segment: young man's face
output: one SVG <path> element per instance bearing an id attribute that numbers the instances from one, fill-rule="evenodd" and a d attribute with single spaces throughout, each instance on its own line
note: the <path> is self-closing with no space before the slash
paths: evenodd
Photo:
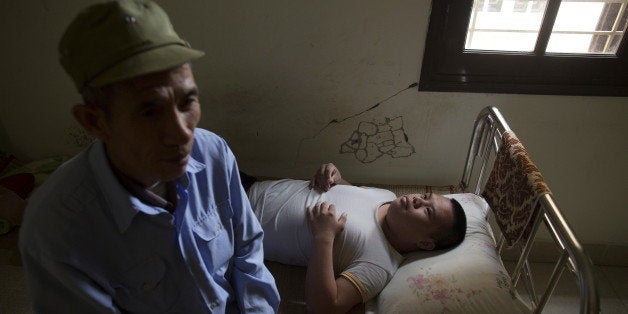
<path id="1" fill-rule="evenodd" d="M 453 206 L 450 200 L 440 195 L 430 193 L 426 194 L 413 194 L 401 196 L 391 202 L 385 219 L 391 232 L 395 233 L 396 237 L 402 239 L 407 239 L 417 246 L 416 248 L 427 250 L 433 249 L 435 244 L 431 236 L 441 230 L 448 228 L 452 228 L 454 220 L 453 210 Z"/>
<path id="2" fill-rule="evenodd" d="M 177 68 L 157 73 L 141 76 L 115 85 L 107 109 L 107 116 L 104 120 L 104 135 L 100 137 L 105 143 L 108 157 L 117 169 L 144 186 L 149 187 L 160 181 L 168 181 L 176 178 L 185 173 L 194 140 L 193 134 L 201 114 L 198 91 L 190 66 L 186 64 Z"/>

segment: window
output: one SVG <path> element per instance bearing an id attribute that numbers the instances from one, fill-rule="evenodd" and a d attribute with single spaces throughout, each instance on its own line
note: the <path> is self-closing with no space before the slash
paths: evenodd
<path id="1" fill-rule="evenodd" d="M 578 95 L 628 96 L 628 43 L 625 35 L 628 22 L 628 0 L 433 0 L 419 87 L 423 91 L 446 91 Z"/>

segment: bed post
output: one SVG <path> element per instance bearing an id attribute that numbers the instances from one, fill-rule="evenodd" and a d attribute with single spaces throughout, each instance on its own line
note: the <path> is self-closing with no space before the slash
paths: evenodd
<path id="1" fill-rule="evenodd" d="M 510 131 L 511 129 L 502 115 L 496 107 L 492 106 L 487 106 L 478 115 L 475 121 L 474 127 L 470 144 L 460 185 L 464 192 L 468 190 L 475 160 L 478 155 L 481 146 L 484 146 L 485 141 L 491 140 L 485 134 L 492 125 L 496 126 L 497 133 L 493 134 L 501 139 L 501 135 L 506 131 Z M 477 181 L 480 182 L 481 178 Z"/>
<path id="2" fill-rule="evenodd" d="M 538 229 L 539 221 L 542 221 L 559 249 L 560 255 L 551 278 L 538 303 L 533 304 L 533 312 L 538 313 L 542 311 L 552 292 L 564 268 L 569 268 L 577 277 L 580 299 L 580 313 L 600 313 L 599 299 L 591 261 L 584 252 L 582 247 L 553 198 L 551 194 L 545 194 L 539 198 L 540 210 L 534 223 L 535 227 L 528 241 L 523 245 L 516 269 L 513 273 L 513 286 L 517 284 L 522 266 L 528 263 L 527 255 L 531 251 L 535 236 Z M 470 185 L 473 169 L 477 157 L 481 158 L 481 166 L 475 187 L 475 194 L 479 194 L 483 187 L 484 171 L 490 159 L 491 153 L 496 153 L 499 149 L 503 133 L 511 130 L 506 121 L 497 108 L 493 106 L 487 106 L 479 113 L 475 122 L 460 186 L 461 191 L 472 192 Z M 531 274 L 527 274 L 530 278 L 526 278 L 532 282 Z M 534 295 L 531 299 L 535 300 L 538 296 Z"/>

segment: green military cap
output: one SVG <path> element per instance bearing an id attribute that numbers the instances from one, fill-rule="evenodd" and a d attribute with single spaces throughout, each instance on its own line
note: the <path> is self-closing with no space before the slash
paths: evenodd
<path id="1" fill-rule="evenodd" d="M 192 49 L 188 43 L 177 35 L 165 11 L 154 2 L 147 0 L 118 0 L 109 2 L 96 4 L 82 10 L 67 28 L 59 43 L 60 61 L 63 67 L 73 80 L 80 93 L 87 87 L 99 87 L 141 75 L 166 70 L 203 56 L 204 52 Z"/>

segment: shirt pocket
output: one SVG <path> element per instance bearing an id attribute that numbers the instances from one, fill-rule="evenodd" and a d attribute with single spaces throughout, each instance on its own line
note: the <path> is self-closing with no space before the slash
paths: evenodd
<path id="1" fill-rule="evenodd" d="M 157 257 L 153 257 L 145 261 L 137 264 L 118 276 L 113 283 L 116 293 L 114 300 L 120 307 L 126 311 L 136 313 L 156 313 L 168 311 L 179 297 L 179 290 L 174 282 L 168 281 L 167 270 L 167 266 L 161 258 Z"/>
<path id="2" fill-rule="evenodd" d="M 209 269 L 216 271 L 227 267 L 233 255 L 233 243 L 229 233 L 230 228 L 226 228 L 220 216 L 231 217 L 231 203 L 227 200 L 217 204 L 211 208 L 194 223 L 193 231 L 195 235 L 196 240 L 199 251 Z M 226 224 L 232 221 L 226 217 Z"/>

